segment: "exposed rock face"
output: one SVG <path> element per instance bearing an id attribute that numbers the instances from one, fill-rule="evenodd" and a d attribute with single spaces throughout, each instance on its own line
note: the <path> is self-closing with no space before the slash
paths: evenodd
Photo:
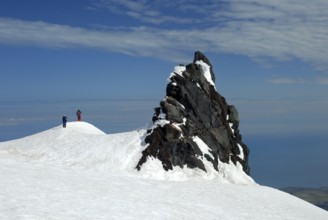
<path id="1" fill-rule="evenodd" d="M 141 169 L 143 164 L 151 157 L 158 158 L 162 163 L 165 170 L 173 169 L 176 166 L 194 168 L 198 168 L 206 171 L 204 163 L 204 158 L 212 164 L 215 170 L 219 171 L 219 163 L 240 163 L 244 172 L 248 174 L 250 171 L 248 161 L 249 149 L 242 141 L 242 136 L 238 133 L 239 119 L 237 109 L 232 105 L 228 105 L 225 99 L 216 91 L 215 84 L 215 77 L 212 66 L 208 59 L 200 52 L 196 52 L 193 63 L 186 66 L 178 66 L 170 76 L 168 80 L 165 99 L 160 102 L 160 107 L 155 108 L 155 113 L 152 120 L 154 125 L 148 132 L 145 141 L 149 146 L 143 151 L 143 155 L 138 164 L 137 169 Z M 204 145 L 208 148 L 204 152 Z"/>

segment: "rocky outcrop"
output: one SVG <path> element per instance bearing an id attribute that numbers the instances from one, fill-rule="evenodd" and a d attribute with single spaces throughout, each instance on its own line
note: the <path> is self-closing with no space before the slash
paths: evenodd
<path id="1" fill-rule="evenodd" d="M 226 163 L 241 164 L 244 172 L 248 174 L 251 172 L 248 163 L 249 148 L 242 141 L 242 137 L 239 132 L 239 119 L 237 109 L 232 105 L 228 105 L 224 97 L 219 94 L 215 87 L 215 77 L 211 63 L 201 52 L 196 52 L 193 63 L 186 66 L 181 65 L 176 67 L 174 71 L 168 79 L 165 99 L 160 102 L 160 106 L 156 108 L 152 119 L 153 123 L 152 128 L 148 130 L 145 141 L 148 145 L 143 152 L 136 169 L 140 170 L 145 162 L 150 158 L 156 158 L 161 161 L 165 170 L 169 170 L 177 166 L 181 167 L 198 168 L 206 171 L 204 160 L 209 161 L 215 170 L 219 171 L 219 163 Z"/>

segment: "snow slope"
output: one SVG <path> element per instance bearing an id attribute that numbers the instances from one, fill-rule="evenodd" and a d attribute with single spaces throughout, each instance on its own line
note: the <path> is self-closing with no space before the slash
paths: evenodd
<path id="1" fill-rule="evenodd" d="M 141 156 L 141 151 L 146 147 L 143 142 L 145 131 L 137 131 L 115 134 L 106 134 L 92 125 L 84 122 L 70 122 L 65 129 L 60 126 L 31 136 L 16 140 L 0 143 L 0 219 L 56 219 L 60 220 L 71 219 L 242 219 L 298 219 L 328 219 L 328 212 L 286 193 L 271 188 L 258 185 L 251 180 L 244 177 L 238 170 L 229 165 L 222 167 L 223 172 L 219 174 L 207 174 L 199 170 L 177 169 L 168 173 L 161 169 L 161 163 L 154 159 L 150 162 L 139 172 L 134 168 Z"/>
<path id="2" fill-rule="evenodd" d="M 59 126 L 43 132 L 17 140 L 2 143 L 0 146 L 4 146 L 13 155 L 22 156 L 27 160 L 34 160 L 50 162 L 58 165 L 81 166 L 79 167 L 119 171 L 135 170 L 130 164 L 136 164 L 141 155 L 141 144 L 144 131 L 134 131 L 126 133 L 107 135 L 103 132 L 89 123 L 83 122 L 70 122 L 65 129 Z"/>

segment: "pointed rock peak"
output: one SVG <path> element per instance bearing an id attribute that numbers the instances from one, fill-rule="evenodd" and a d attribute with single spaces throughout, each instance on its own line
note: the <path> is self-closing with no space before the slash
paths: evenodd
<path id="1" fill-rule="evenodd" d="M 242 137 L 239 133 L 239 119 L 237 109 L 232 105 L 228 105 L 224 97 L 219 94 L 215 88 L 215 77 L 211 63 L 201 52 L 196 52 L 193 63 L 186 65 L 181 65 L 174 68 L 167 81 L 166 94 L 165 98 L 160 102 L 160 106 L 155 108 L 155 112 L 152 119 L 153 124 L 144 140 L 148 145 L 143 152 L 136 169 L 141 169 L 147 161 L 155 158 L 161 161 L 164 170 L 171 170 L 177 167 L 197 168 L 206 172 L 211 171 L 219 173 L 226 172 L 224 167 L 228 166 L 232 166 L 249 175 L 248 155 L 249 153 L 248 147 L 242 142 Z"/>

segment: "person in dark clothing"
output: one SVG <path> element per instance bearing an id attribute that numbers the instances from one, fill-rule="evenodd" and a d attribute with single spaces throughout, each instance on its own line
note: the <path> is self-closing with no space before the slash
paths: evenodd
<path id="1" fill-rule="evenodd" d="M 81 115 L 82 113 L 79 109 L 76 113 L 78 121 L 81 121 Z"/>
<path id="2" fill-rule="evenodd" d="M 67 117 L 65 114 L 62 118 L 63 127 L 66 128 L 67 118 Z"/>

